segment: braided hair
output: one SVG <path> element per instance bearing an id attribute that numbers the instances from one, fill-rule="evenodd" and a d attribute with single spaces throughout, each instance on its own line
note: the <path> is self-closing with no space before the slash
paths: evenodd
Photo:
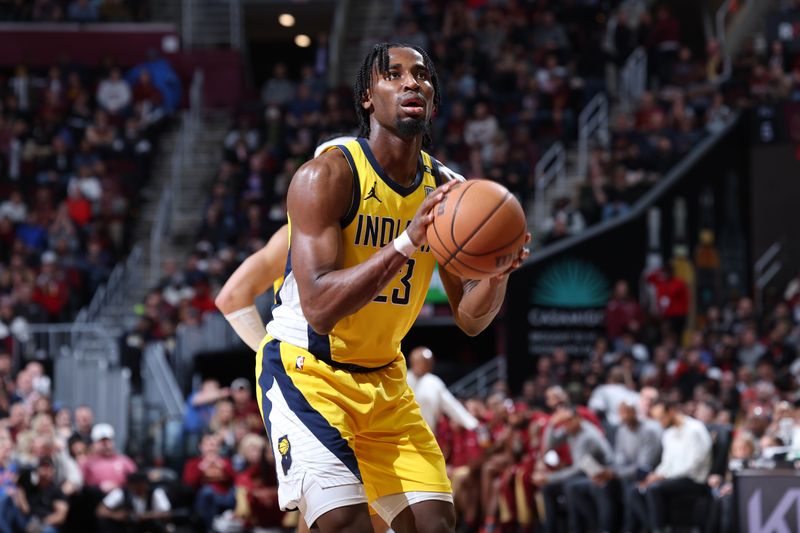
<path id="1" fill-rule="evenodd" d="M 441 100 L 438 76 L 434 64 L 425 50 L 417 46 L 398 43 L 388 43 L 384 42 L 373 46 L 372 50 L 366 55 L 359 69 L 354 86 L 354 103 L 359 122 L 359 137 L 370 137 L 370 126 L 369 111 L 362 106 L 362 102 L 367 96 L 367 91 L 372 87 L 373 79 L 373 73 L 384 74 L 389 70 L 389 48 L 409 48 L 415 50 L 422 56 L 425 66 L 429 72 L 430 80 L 434 90 L 434 109 L 438 109 Z M 431 143 L 430 133 L 426 132 L 423 137 L 423 146 L 428 147 Z"/>

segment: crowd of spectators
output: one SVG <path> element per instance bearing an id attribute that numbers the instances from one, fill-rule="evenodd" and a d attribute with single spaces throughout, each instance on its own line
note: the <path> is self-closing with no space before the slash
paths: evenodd
<path id="1" fill-rule="evenodd" d="M 9 72 L 0 72 L 0 346 L 10 350 L 15 340 L 25 342 L 28 336 L 27 323 L 69 321 L 88 300 L 130 248 L 131 231 L 141 188 L 147 181 L 159 131 L 167 119 L 164 97 L 147 68 L 138 68 L 125 78 L 120 67 L 111 64 L 95 70 L 78 64 L 57 64 L 41 71 L 21 65 Z"/>
<path id="2" fill-rule="evenodd" d="M 525 382 L 520 396 L 512 396 L 501 382 L 488 398 L 466 398 L 465 407 L 481 424 L 475 429 L 461 417 L 440 417 L 436 432 L 447 458 L 463 531 L 500 532 L 537 531 L 580 531 L 597 527 L 599 531 L 664 530 L 668 525 L 731 532 L 735 513 L 731 476 L 741 468 L 797 467 L 800 455 L 800 365 L 796 356 L 800 347 L 800 283 L 793 281 L 780 301 L 759 313 L 751 299 L 744 297 L 724 306 L 709 305 L 693 325 L 687 320 L 688 306 L 671 310 L 631 296 L 626 280 L 619 281 L 606 309 L 607 329 L 589 353 L 571 355 L 562 349 L 538 356 L 536 373 Z M 680 298 L 688 286 L 666 270 L 649 277 L 654 302 Z"/>
<path id="3" fill-rule="evenodd" d="M 0 3 L 0 21 L 19 22 L 73 22 L 84 23 L 107 22 L 124 22 L 146 20 L 147 16 L 148 2 L 139 0 L 5 0 Z"/>
<path id="4" fill-rule="evenodd" d="M 184 426 L 189 448 L 183 470 L 157 466 L 140 457 L 135 460 L 119 451 L 125 444 L 116 441 L 114 426 L 95 422 L 92 409 L 84 405 L 71 408 L 54 404 L 50 379 L 41 363 L 34 361 L 23 365 L 6 350 L 0 348 L 0 533 L 51 533 L 73 531 L 107 533 L 130 532 L 203 531 L 240 531 L 254 527 L 283 529 L 295 525 L 298 515 L 282 513 L 277 506 L 277 485 L 271 448 L 267 445 L 262 421 L 248 380 L 240 377 L 225 389 L 211 379 L 189 398 Z"/>

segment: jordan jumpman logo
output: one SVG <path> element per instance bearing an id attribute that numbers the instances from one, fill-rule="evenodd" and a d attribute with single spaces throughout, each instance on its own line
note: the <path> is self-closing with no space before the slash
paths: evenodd
<path id="1" fill-rule="evenodd" d="M 375 188 L 376 184 L 373 184 L 373 185 L 367 195 L 364 199 L 365 201 L 370 199 L 372 198 L 376 199 L 379 203 L 383 203 L 382 202 L 377 196 L 375 192 Z"/>

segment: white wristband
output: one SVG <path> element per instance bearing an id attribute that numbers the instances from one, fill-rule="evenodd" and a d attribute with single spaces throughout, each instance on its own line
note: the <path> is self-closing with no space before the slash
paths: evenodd
<path id="1" fill-rule="evenodd" d="M 407 233 L 407 231 L 403 231 L 397 238 L 392 241 L 392 243 L 396 251 L 397 251 L 407 258 L 411 256 L 417 250 L 417 246 L 413 244 L 413 243 Z"/>
<path id="2" fill-rule="evenodd" d="M 257 351 L 261 341 L 266 334 L 266 330 L 261 317 L 255 305 L 247 306 L 224 316 L 237 334 L 252 350 Z"/>

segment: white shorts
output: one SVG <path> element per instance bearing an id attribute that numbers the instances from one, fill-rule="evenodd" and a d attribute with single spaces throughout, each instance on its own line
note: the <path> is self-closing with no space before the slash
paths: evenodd
<path id="1" fill-rule="evenodd" d="M 298 503 L 298 508 L 309 528 L 324 514 L 337 508 L 367 503 L 363 484 L 354 484 L 325 488 L 312 481 L 303 488 L 301 497 Z M 390 526 L 394 520 L 406 507 L 425 501 L 437 500 L 453 503 L 452 493 L 428 492 L 414 492 L 400 493 L 381 497 L 369 504 L 375 512 Z"/>

